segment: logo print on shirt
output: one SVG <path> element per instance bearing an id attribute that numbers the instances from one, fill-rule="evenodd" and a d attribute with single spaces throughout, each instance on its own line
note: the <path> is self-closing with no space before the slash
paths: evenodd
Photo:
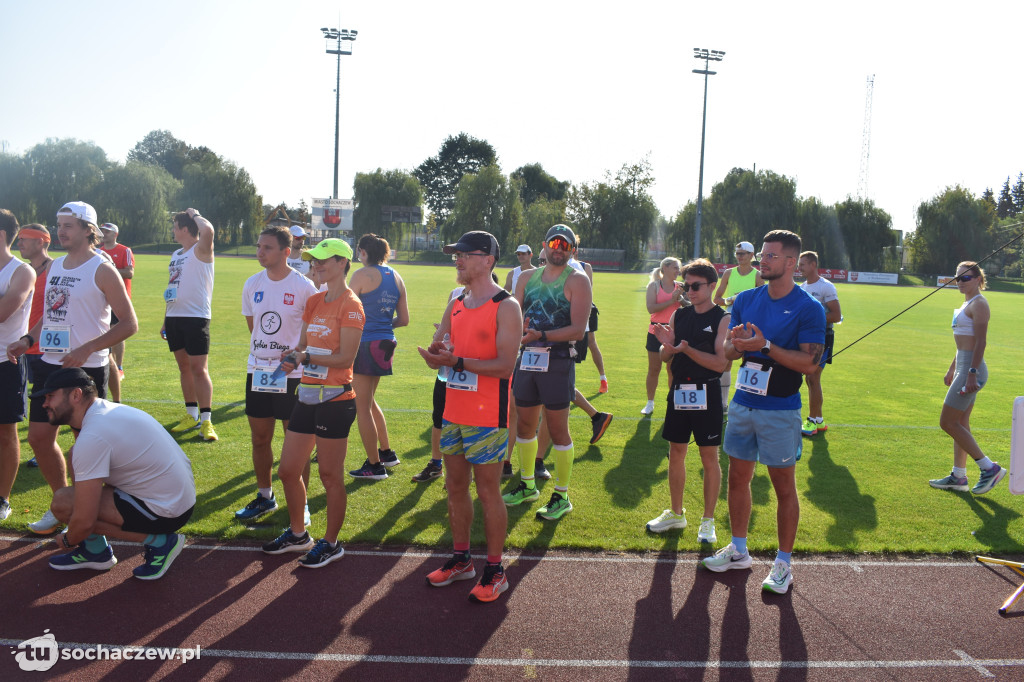
<path id="1" fill-rule="evenodd" d="M 255 292 L 253 297 L 254 303 L 258 303 L 257 304 L 262 302 L 264 298 L 264 292 L 262 291 L 259 291 Z"/>
<path id="2" fill-rule="evenodd" d="M 260 327 L 263 332 L 268 335 L 276 334 L 281 329 L 282 320 L 280 315 L 273 311 L 268 311 L 261 316 L 260 321 Z"/>
<path id="3" fill-rule="evenodd" d="M 294 294 L 289 293 L 285 293 L 283 301 L 284 305 L 294 305 L 294 298 L 295 300 Z"/>

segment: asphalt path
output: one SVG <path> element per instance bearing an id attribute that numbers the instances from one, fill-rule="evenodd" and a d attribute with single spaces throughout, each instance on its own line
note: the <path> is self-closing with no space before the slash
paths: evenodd
<path id="1" fill-rule="evenodd" d="M 769 557 L 756 558 L 753 569 L 714 574 L 698 566 L 699 554 L 673 551 L 671 539 L 661 553 L 629 554 L 552 552 L 506 556 L 510 589 L 496 602 L 482 605 L 468 600 L 470 581 L 432 589 L 424 576 L 447 559 L 447 552 L 350 546 L 342 559 L 317 571 L 298 567 L 294 555 L 267 556 L 254 547 L 193 539 L 161 581 L 139 581 L 130 573 L 141 561 L 141 546 L 115 543 L 119 563 L 110 571 L 57 572 L 46 565 L 51 554 L 34 538 L 0 537 L 0 642 L 12 655 L 0 657 L 0 680 L 203 679 L 505 680 L 510 679 L 607 680 L 944 680 L 1024 679 L 1024 602 L 1002 617 L 997 609 L 1021 581 L 1010 569 L 962 559 L 794 557 L 794 587 L 784 596 L 762 593 L 761 582 L 770 569 Z M 60 647 L 60 656 L 46 672 L 24 672 L 17 659 L 20 642 L 51 633 Z M 124 652 L 123 647 L 166 648 L 177 660 L 88 661 L 71 658 L 96 645 Z M 183 650 L 200 657 L 182 663 Z"/>

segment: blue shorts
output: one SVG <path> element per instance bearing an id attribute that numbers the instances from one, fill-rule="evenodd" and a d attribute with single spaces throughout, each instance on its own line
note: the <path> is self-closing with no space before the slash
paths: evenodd
<path id="1" fill-rule="evenodd" d="M 508 429 L 497 427 L 481 427 L 460 425 L 444 420 L 440 438 L 440 451 L 447 456 L 465 456 L 468 463 L 475 464 L 484 464 L 500 462 L 504 459 L 508 438 Z"/>
<path id="2" fill-rule="evenodd" d="M 737 459 L 758 462 L 772 468 L 785 468 L 794 466 L 802 451 L 801 410 L 759 410 L 740 405 L 733 401 L 730 406 L 723 444 L 723 448 L 728 455 Z"/>

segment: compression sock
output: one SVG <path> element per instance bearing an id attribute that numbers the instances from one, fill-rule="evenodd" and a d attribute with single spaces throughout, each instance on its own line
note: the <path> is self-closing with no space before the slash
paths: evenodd
<path id="1" fill-rule="evenodd" d="M 555 462 L 555 488 L 559 491 L 563 490 L 567 493 L 568 488 L 571 476 L 574 457 L 574 446 L 571 441 L 568 445 L 553 445 Z M 566 493 L 563 497 L 567 497 Z"/>
<path id="2" fill-rule="evenodd" d="M 538 441 L 536 437 L 527 440 L 523 440 L 517 437 L 517 449 L 520 457 L 521 477 L 522 481 L 526 484 L 527 488 L 532 490 L 536 488 L 535 476 L 536 458 L 538 446 Z"/>
<path id="3" fill-rule="evenodd" d="M 738 553 L 743 554 L 747 553 L 747 537 L 740 538 L 732 535 L 731 541 L 733 545 L 736 549 Z"/>
<path id="4" fill-rule="evenodd" d="M 87 551 L 93 554 L 97 554 L 104 551 L 109 546 L 105 536 L 93 534 L 86 538 L 84 542 L 82 543 Z"/>

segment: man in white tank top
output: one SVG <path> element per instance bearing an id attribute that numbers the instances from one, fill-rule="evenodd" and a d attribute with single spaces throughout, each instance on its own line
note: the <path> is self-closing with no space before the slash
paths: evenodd
<path id="1" fill-rule="evenodd" d="M 27 330 L 34 283 L 34 272 L 31 267 L 13 256 L 10 248 L 19 230 L 19 224 L 13 213 L 6 209 L 0 209 L 0 293 L 0 343 L 4 347 L 17 341 Z M 12 361 L 5 356 L 0 364 L 0 386 L 4 387 L 0 393 L 0 521 L 5 519 L 12 513 L 9 500 L 20 462 L 20 443 L 17 431 L 18 423 L 24 419 L 27 359 L 20 357 Z"/>
<path id="2" fill-rule="evenodd" d="M 22 355 L 38 340 L 43 354 L 33 378 L 34 389 L 42 387 L 49 375 L 61 368 L 80 367 L 94 380 L 100 396 L 104 398 L 108 367 L 108 349 L 137 332 L 139 324 L 122 279 L 113 265 L 93 250 L 101 241 L 95 209 L 85 202 L 75 201 L 65 204 L 57 213 L 57 237 L 67 253 L 53 262 L 48 270 L 42 318 L 22 337 L 7 347 L 8 358 L 14 361 Z M 43 397 L 30 400 L 29 441 L 34 451 L 40 472 L 55 493 L 67 485 L 66 463 L 57 441 L 58 426 L 50 424 L 43 406 Z M 40 521 L 29 524 L 29 529 L 40 534 L 50 534 L 61 526 L 51 511 L 47 510 Z M 111 313 L 117 316 L 119 322 L 110 326 Z"/>
<path id="3" fill-rule="evenodd" d="M 204 441 L 217 441 L 211 418 L 212 394 L 213 387 L 208 368 L 214 275 L 214 227 L 195 208 L 174 215 L 173 239 L 182 246 L 171 256 L 168 284 L 164 292 L 166 307 L 164 326 L 161 331 L 178 365 L 181 386 L 187 414 L 171 428 L 172 432 L 184 432 L 198 428 Z"/>
<path id="4" fill-rule="evenodd" d="M 288 230 L 292 238 L 292 245 L 290 248 L 290 254 L 287 259 L 287 266 L 297 271 L 305 277 L 312 279 L 310 272 L 311 270 L 310 262 L 302 259 L 301 254 L 303 244 L 307 234 L 301 225 L 292 225 Z"/>

